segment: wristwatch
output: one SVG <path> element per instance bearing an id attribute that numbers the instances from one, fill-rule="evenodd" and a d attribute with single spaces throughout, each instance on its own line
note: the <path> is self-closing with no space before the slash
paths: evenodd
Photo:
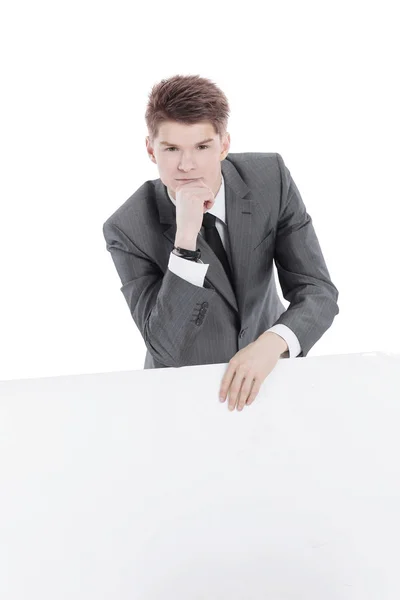
<path id="1" fill-rule="evenodd" d="M 182 258 L 196 262 L 201 258 L 201 251 L 200 249 L 194 250 L 190 250 L 179 247 L 174 246 L 172 252 L 176 255 Z"/>

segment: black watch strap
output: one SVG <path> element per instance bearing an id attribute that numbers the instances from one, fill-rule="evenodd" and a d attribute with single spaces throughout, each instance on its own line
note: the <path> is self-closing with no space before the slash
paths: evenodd
<path id="1" fill-rule="evenodd" d="M 172 252 L 176 255 L 182 258 L 195 261 L 199 260 L 201 257 L 201 251 L 200 249 L 194 250 L 190 250 L 179 247 L 174 246 Z"/>

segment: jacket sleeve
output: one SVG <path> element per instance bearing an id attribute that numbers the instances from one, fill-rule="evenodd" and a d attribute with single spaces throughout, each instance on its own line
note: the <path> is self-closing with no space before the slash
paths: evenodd
<path id="1" fill-rule="evenodd" d="M 331 280 L 311 218 L 306 209 L 296 185 L 281 156 L 277 154 L 281 175 L 281 195 L 278 226 L 276 234 L 274 258 L 283 295 L 290 304 L 275 324 L 284 324 L 295 333 L 300 343 L 302 351 L 299 356 L 306 356 L 310 349 L 331 325 L 339 310 L 337 303 L 339 292 Z"/>
<path id="2" fill-rule="evenodd" d="M 215 288 L 197 286 L 178 276 L 169 269 L 164 273 L 116 224 L 106 221 L 103 226 L 103 234 L 106 241 L 106 248 L 110 253 L 122 284 L 121 290 L 126 300 L 132 317 L 141 334 L 148 351 L 159 362 L 168 367 L 179 367 L 184 365 L 184 349 L 194 343 L 204 321 L 196 319 L 204 303 L 213 303 Z M 192 327 L 187 326 L 187 322 L 192 322 Z"/>

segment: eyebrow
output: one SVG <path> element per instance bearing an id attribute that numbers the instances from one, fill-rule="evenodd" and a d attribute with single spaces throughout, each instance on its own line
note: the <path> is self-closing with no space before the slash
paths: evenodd
<path id="1" fill-rule="evenodd" d="M 179 147 L 179 145 L 167 142 L 168 141 L 162 141 L 161 140 L 160 145 L 164 145 L 169 146 Z M 194 145 L 200 145 L 209 142 L 213 142 L 214 140 L 213 138 L 209 138 L 200 142 L 197 142 L 199 143 Z"/>

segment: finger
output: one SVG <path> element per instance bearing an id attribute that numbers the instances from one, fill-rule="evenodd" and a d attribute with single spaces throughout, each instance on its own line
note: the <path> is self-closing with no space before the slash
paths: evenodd
<path id="1" fill-rule="evenodd" d="M 242 374 L 236 371 L 234 380 L 229 391 L 229 404 L 228 406 L 229 410 L 234 410 L 235 407 L 239 399 L 240 392 L 242 383 L 244 378 L 245 378 L 245 374 Z"/>
<path id="2" fill-rule="evenodd" d="M 226 399 L 228 391 L 231 385 L 235 372 L 235 366 L 231 363 L 229 363 L 227 370 L 222 380 L 220 389 L 219 396 L 222 402 Z"/>
<path id="3" fill-rule="evenodd" d="M 262 385 L 260 381 L 256 380 L 254 383 L 254 384 L 249 397 L 246 402 L 246 405 L 250 405 L 254 400 L 257 396 Z"/>
<path id="4" fill-rule="evenodd" d="M 240 396 L 237 408 L 238 410 L 242 410 L 245 405 L 247 400 L 249 397 L 251 393 L 252 387 L 254 384 L 255 378 L 249 376 L 248 375 L 242 385 Z"/>

